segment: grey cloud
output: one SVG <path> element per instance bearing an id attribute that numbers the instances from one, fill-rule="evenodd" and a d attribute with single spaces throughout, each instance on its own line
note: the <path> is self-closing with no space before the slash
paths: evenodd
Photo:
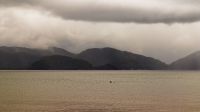
<path id="1" fill-rule="evenodd" d="M 198 0 L 176 0 L 177 2 L 189 4 L 194 4 L 199 5 L 200 1 Z M 175 0 L 173 0 L 173 1 L 174 1 Z"/>
<path id="2" fill-rule="evenodd" d="M 25 5 L 34 5 L 40 2 L 37 1 L 39 0 L 0 0 L 0 6 L 12 6 Z"/>
<path id="3" fill-rule="evenodd" d="M 59 10 L 54 10 L 56 14 L 58 14 L 67 19 L 77 20 L 81 20 L 99 22 L 127 22 L 146 23 L 184 23 L 195 22 L 200 20 L 200 11 L 196 11 L 182 14 L 180 14 L 176 12 L 172 12 L 168 13 L 169 12 L 155 11 L 150 11 L 141 9 L 127 8 L 117 8 L 119 7 L 111 8 L 101 7 L 97 8 L 93 7 L 88 8 L 84 7 L 81 7 L 79 11 L 75 9 L 63 11 L 64 10 L 58 11 Z"/>
<path id="4" fill-rule="evenodd" d="M 27 4 L 35 6 L 39 6 L 46 9 L 47 10 L 53 12 L 55 15 L 63 17 L 64 19 L 73 20 L 87 21 L 98 22 L 120 22 L 124 23 L 128 22 L 145 23 L 186 23 L 195 22 L 200 20 L 200 8 L 190 5 L 190 7 L 183 7 L 185 6 L 183 3 L 187 3 L 187 0 L 179 0 L 179 3 L 174 2 L 172 2 L 173 7 L 169 6 L 171 4 L 166 4 L 163 8 L 158 6 L 157 8 L 153 8 L 153 5 L 150 9 L 145 6 L 146 5 L 138 7 L 137 4 L 129 5 L 125 6 L 117 4 L 109 4 L 98 2 L 92 2 L 89 0 L 85 2 L 80 2 L 78 5 L 78 2 L 74 2 L 69 0 L 60 0 L 61 3 L 58 1 L 38 0 L 0 0 L 0 4 L 2 5 L 4 4 L 14 6 Z M 151 4 L 148 5 L 151 6 Z M 114 0 L 113 3 L 115 2 Z"/>

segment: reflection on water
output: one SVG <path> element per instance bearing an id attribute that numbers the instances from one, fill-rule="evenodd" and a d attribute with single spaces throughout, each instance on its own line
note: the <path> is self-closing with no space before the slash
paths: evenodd
<path id="1" fill-rule="evenodd" d="M 41 71 L 2 71 L 0 74 L 0 111 L 3 112 L 200 112 L 200 72 L 180 72 L 158 71 L 111 71 L 109 72 L 103 71 L 46 71 L 48 72 Z"/>

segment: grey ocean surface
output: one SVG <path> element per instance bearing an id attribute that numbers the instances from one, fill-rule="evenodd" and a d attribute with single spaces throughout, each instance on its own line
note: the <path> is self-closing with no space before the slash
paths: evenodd
<path id="1" fill-rule="evenodd" d="M 200 72 L 184 71 L 0 71 L 0 112 L 200 112 Z"/>

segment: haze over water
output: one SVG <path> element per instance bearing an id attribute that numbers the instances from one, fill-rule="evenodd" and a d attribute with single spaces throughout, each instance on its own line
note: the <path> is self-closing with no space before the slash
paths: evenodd
<path id="1" fill-rule="evenodd" d="M 108 71 L 110 72 L 102 71 L 34 71 L 2 71 L 0 74 L 0 111 L 3 112 L 200 112 L 200 72 L 192 72 L 186 71 L 182 72 L 176 71 L 171 72 L 169 71 Z"/>

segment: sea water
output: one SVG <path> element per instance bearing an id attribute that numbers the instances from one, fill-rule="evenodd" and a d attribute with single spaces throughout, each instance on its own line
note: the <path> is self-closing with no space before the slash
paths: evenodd
<path id="1" fill-rule="evenodd" d="M 200 72 L 190 71 L 0 71 L 0 112 L 200 112 Z"/>

